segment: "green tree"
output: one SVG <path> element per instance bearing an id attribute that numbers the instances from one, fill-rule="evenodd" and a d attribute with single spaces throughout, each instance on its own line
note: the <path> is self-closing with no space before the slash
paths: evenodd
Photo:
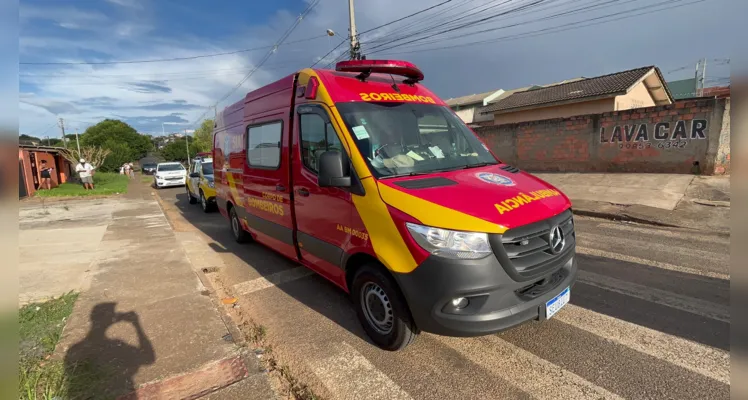
<path id="1" fill-rule="evenodd" d="M 117 142 L 113 140 L 109 140 L 103 144 L 102 148 L 110 150 L 111 152 L 104 160 L 102 164 L 98 169 L 103 172 L 118 172 L 120 167 L 127 162 L 131 162 L 134 160 L 131 149 L 124 143 Z"/>
<path id="2" fill-rule="evenodd" d="M 41 142 L 42 140 L 40 138 L 32 136 L 25 134 L 20 134 L 19 137 L 19 142 Z"/>
<path id="3" fill-rule="evenodd" d="M 194 140 L 189 136 L 177 139 L 168 143 L 160 152 L 163 158 L 168 161 L 178 161 L 182 162 L 187 160 L 187 150 L 185 140 L 187 140 L 189 144 L 189 159 L 194 158 L 198 152 L 194 144 Z"/>
<path id="4" fill-rule="evenodd" d="M 212 150 L 213 146 L 213 134 L 214 120 L 210 119 L 205 119 L 201 125 L 194 133 L 194 141 L 197 152 L 207 152 Z"/>
<path id="5" fill-rule="evenodd" d="M 153 145 L 149 137 L 140 134 L 133 128 L 125 122 L 118 120 L 107 119 L 99 123 L 86 129 L 80 139 L 81 146 L 95 146 L 105 148 L 107 143 L 111 144 L 116 143 L 124 145 L 130 150 L 127 153 L 131 160 L 138 159 L 146 155 L 149 151 L 153 149 Z M 118 149 L 111 149 L 114 154 L 115 151 L 120 152 L 124 151 L 124 146 L 116 146 Z"/>

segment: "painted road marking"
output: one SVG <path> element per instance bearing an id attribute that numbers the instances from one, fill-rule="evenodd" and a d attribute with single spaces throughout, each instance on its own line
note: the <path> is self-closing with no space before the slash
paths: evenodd
<path id="1" fill-rule="evenodd" d="M 554 318 L 555 319 L 621 345 L 692 371 L 725 384 L 730 385 L 730 356 L 727 352 L 651 329 L 573 305 L 568 303 Z"/>
<path id="2" fill-rule="evenodd" d="M 585 247 L 577 245 L 576 250 L 578 254 L 588 255 L 593 256 L 640 264 L 662 269 L 685 273 L 719 279 L 730 280 L 730 275 L 718 272 L 706 271 L 693 268 L 685 267 L 668 263 L 644 259 L 632 256 Z"/>
<path id="3" fill-rule="evenodd" d="M 698 233 L 690 233 L 657 229 L 649 229 L 641 227 L 623 224 L 601 223 L 597 225 L 600 229 L 601 228 L 640 233 L 690 240 L 720 244 L 729 244 L 729 239 L 725 238 L 711 236 Z"/>
<path id="4" fill-rule="evenodd" d="M 621 399 L 621 397 L 557 365 L 552 363 L 506 341 L 494 335 L 477 338 L 459 338 L 436 336 L 436 340 L 455 350 L 473 362 L 485 368 L 535 398 L 540 399 Z"/>
<path id="5" fill-rule="evenodd" d="M 303 278 L 315 274 L 312 270 L 303 266 L 299 266 L 294 268 L 275 273 L 267 276 L 233 285 L 234 291 L 237 295 L 243 295 L 248 294 L 282 284 Z"/>
<path id="6" fill-rule="evenodd" d="M 130 219 L 134 218 L 137 219 L 142 219 L 161 218 L 165 218 L 165 216 L 161 213 L 157 214 L 138 215 L 132 216 L 126 216 L 114 217 L 113 220 Z"/>
<path id="7" fill-rule="evenodd" d="M 321 360 L 315 360 L 310 364 L 315 374 L 331 393 L 333 398 L 350 399 L 413 400 L 410 396 L 385 374 L 379 370 L 349 344 L 343 342 L 339 345 L 334 346 L 333 355 Z"/>
<path id="8" fill-rule="evenodd" d="M 725 322 L 730 322 L 730 312 L 729 307 L 702 300 L 697 299 L 666 291 L 629 282 L 583 270 L 578 270 L 578 281 L 587 284 L 606 290 L 637 298 L 705 317 Z"/>
<path id="9" fill-rule="evenodd" d="M 694 249 L 695 245 L 676 247 L 658 243 L 654 243 L 650 240 L 645 239 L 641 240 L 616 237 L 612 243 L 609 237 L 591 234 L 582 233 L 578 233 L 577 237 L 583 245 L 593 244 L 597 247 L 615 244 L 625 247 L 627 249 L 632 249 L 643 248 L 642 243 L 646 243 L 646 247 L 647 251 L 659 254 L 676 254 L 680 256 L 687 256 L 690 258 L 700 258 L 706 261 L 710 261 L 722 257 L 726 263 L 729 259 L 729 255 L 727 251 L 719 251 L 717 252 Z"/>

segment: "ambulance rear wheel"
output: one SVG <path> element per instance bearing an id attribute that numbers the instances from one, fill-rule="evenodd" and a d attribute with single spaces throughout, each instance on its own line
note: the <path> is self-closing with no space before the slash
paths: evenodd
<path id="1" fill-rule="evenodd" d="M 235 207 L 230 207 L 230 222 L 231 228 L 235 241 L 239 243 L 245 243 L 249 241 L 251 237 L 250 237 L 249 233 L 245 231 L 242 227 Z"/>
<path id="2" fill-rule="evenodd" d="M 407 307 L 406 303 L 395 282 L 376 267 L 368 265 L 361 268 L 354 277 L 351 293 L 359 320 L 367 334 L 376 345 L 385 350 L 394 351 L 402 350 L 416 339 L 418 332 Z"/>

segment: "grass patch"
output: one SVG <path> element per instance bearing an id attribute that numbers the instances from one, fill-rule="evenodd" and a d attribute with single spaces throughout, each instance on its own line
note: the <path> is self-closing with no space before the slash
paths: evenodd
<path id="1" fill-rule="evenodd" d="M 144 183 L 152 183 L 154 179 L 153 176 L 147 175 L 142 175 L 141 178 L 141 182 Z"/>
<path id="2" fill-rule="evenodd" d="M 25 400 L 47 400 L 56 397 L 63 399 L 72 399 L 83 393 L 86 388 L 74 388 L 69 384 L 70 380 L 63 361 L 50 359 L 67 320 L 71 313 L 78 295 L 74 293 L 69 293 L 58 298 L 44 303 L 27 305 L 20 309 L 18 314 L 20 343 L 18 363 L 19 373 L 19 398 Z M 79 374 L 91 373 L 93 369 L 82 367 L 73 372 Z M 75 382 L 82 382 L 80 378 Z"/>
<path id="3" fill-rule="evenodd" d="M 52 354 L 58 342 L 78 295 L 72 292 L 44 303 L 26 305 L 20 309 L 18 315 L 20 341 L 18 363 L 18 381 L 19 389 L 18 398 L 22 400 L 50 400 L 54 399 L 77 400 L 89 399 L 92 388 L 100 386 L 105 377 L 104 372 L 85 362 L 66 366 L 63 360 L 51 359 Z"/>
<path id="4" fill-rule="evenodd" d="M 126 193 L 129 180 L 127 176 L 116 173 L 107 173 L 99 172 L 94 174 L 94 190 L 85 190 L 82 184 L 78 183 L 64 183 L 50 190 L 38 190 L 35 195 L 41 197 L 70 197 L 100 195 L 108 195 Z"/>

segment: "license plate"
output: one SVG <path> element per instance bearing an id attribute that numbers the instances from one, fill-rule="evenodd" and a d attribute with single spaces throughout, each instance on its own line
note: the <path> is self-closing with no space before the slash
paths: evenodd
<path id="1" fill-rule="evenodd" d="M 546 319 L 550 319 L 554 315 L 564 306 L 569 302 L 570 298 L 570 288 L 567 287 L 565 290 L 552 299 L 546 302 Z"/>

